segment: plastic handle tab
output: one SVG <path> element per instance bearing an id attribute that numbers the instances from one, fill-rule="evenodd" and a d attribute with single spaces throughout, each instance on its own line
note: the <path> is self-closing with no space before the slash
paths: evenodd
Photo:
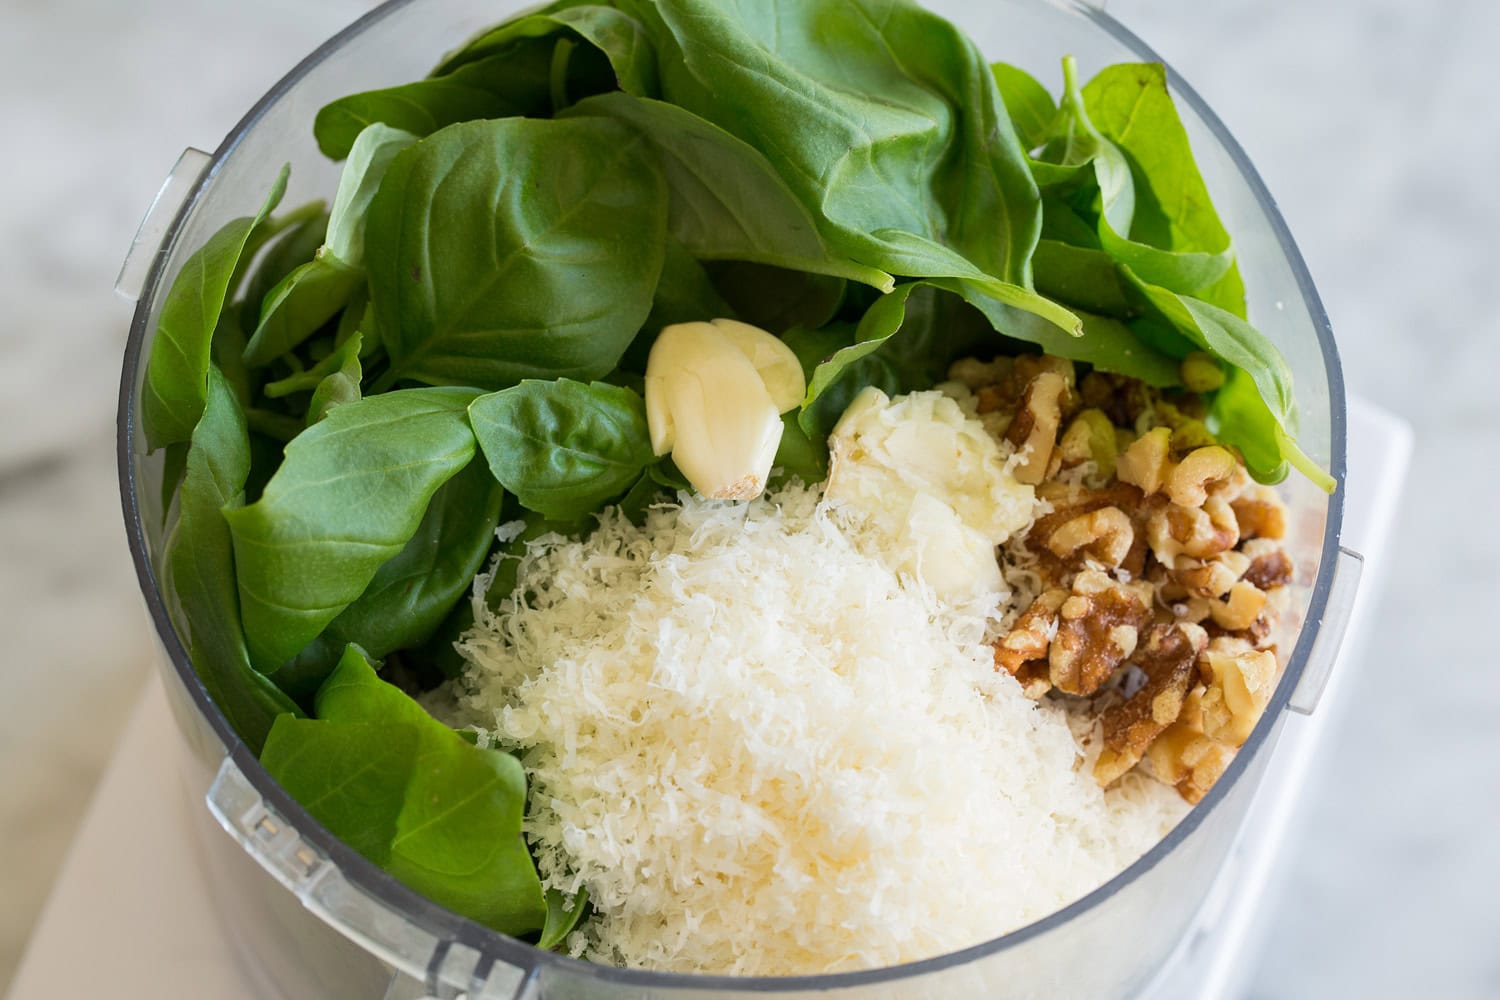
<path id="1" fill-rule="evenodd" d="M 287 819 L 268 804 L 230 756 L 226 756 L 208 792 L 207 805 L 214 817 L 260 866 L 297 897 L 304 906 L 351 941 L 395 970 L 387 996 L 393 998 L 426 996 L 447 1000 L 463 996 L 469 1000 L 495 1000 L 513 997 L 527 977 L 528 970 L 506 964 L 461 943 L 445 940 L 419 927 L 407 914 L 372 896 L 349 881 L 340 866 L 300 835 Z"/>
<path id="2" fill-rule="evenodd" d="M 163 183 L 137 229 L 116 281 L 115 292 L 131 302 L 139 300 L 156 254 L 161 251 L 162 242 L 171 223 L 211 160 L 210 154 L 189 146 L 182 153 Z"/>
<path id="3" fill-rule="evenodd" d="M 1326 607 L 1321 621 L 1317 623 L 1318 632 L 1302 675 L 1288 702 L 1288 707 L 1299 714 L 1312 715 L 1327 685 L 1352 616 L 1364 563 L 1362 554 L 1340 546 Z"/>

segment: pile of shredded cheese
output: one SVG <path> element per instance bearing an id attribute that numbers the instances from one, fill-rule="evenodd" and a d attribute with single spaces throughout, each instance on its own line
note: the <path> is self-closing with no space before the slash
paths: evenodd
<path id="1" fill-rule="evenodd" d="M 1094 786 L 1063 710 L 1028 701 L 985 644 L 1005 595 L 954 608 L 918 581 L 899 577 L 869 550 L 884 541 L 820 503 L 818 489 L 795 486 L 739 506 L 682 497 L 681 506 L 654 510 L 640 528 L 611 511 L 585 542 L 551 537 L 532 544 L 520 566 L 517 596 L 493 615 L 477 602 L 478 623 L 463 649 L 471 667 L 459 687 L 457 719 L 520 755 L 532 781 L 526 829 L 548 888 L 587 891 L 596 911 L 567 942 L 574 955 L 630 967 L 742 975 L 823 973 L 898 964 L 977 944 L 1042 917 L 1106 881 L 1155 843 L 1187 809 L 1173 790 L 1132 774 L 1107 794 Z"/>

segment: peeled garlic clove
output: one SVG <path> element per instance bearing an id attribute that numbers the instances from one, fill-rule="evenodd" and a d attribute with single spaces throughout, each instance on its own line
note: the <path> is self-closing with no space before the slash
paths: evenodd
<path id="1" fill-rule="evenodd" d="M 766 330 L 735 320 L 719 318 L 711 321 L 713 326 L 724 334 L 751 362 L 759 373 L 779 413 L 783 413 L 799 405 L 805 395 L 806 387 L 802 366 L 795 354 L 784 342 Z"/>
<path id="2" fill-rule="evenodd" d="M 722 332 L 706 322 L 667 326 L 658 338 L 648 358 L 645 386 L 647 416 L 654 449 L 661 455 L 669 449 L 678 468 L 699 493 L 711 499 L 749 499 L 763 493 L 783 428 L 778 410 L 753 362 Z"/>

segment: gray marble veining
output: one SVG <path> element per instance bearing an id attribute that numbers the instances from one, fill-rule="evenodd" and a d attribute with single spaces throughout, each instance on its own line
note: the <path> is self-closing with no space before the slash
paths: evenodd
<path id="1" fill-rule="evenodd" d="M 1500 130 L 1490 97 L 1500 86 L 1492 48 L 1500 37 L 1500 8 L 1484 0 L 1218 0 L 1113 0 L 1109 9 L 1170 59 L 1218 111 L 1258 165 L 1301 244 L 1334 320 L 1351 388 L 1414 421 L 1419 442 L 1377 629 L 1286 860 L 1252 994 L 1256 998 L 1345 996 L 1477 998 L 1500 995 L 1499 903 L 1500 673 L 1491 650 L 1500 539 L 1487 523 L 1500 486 L 1500 331 L 1491 304 L 1500 216 Z M 246 107 L 298 57 L 369 5 L 355 0 L 190 3 L 186 0 L 0 0 L 0 122 L 4 123 L 7 169 L 0 204 L 0 626 L 6 638 L 0 742 L 0 978 L 4 984 L 153 650 L 120 529 L 110 442 L 115 385 L 128 308 L 109 292 L 134 226 L 179 149 L 189 144 L 210 148 Z"/>

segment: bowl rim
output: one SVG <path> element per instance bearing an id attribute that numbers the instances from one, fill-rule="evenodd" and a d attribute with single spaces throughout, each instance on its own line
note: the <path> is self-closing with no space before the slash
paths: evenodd
<path id="1" fill-rule="evenodd" d="M 1327 378 L 1330 415 L 1330 472 L 1339 487 L 1329 496 L 1318 576 L 1313 584 L 1305 622 L 1266 711 L 1233 761 L 1203 800 L 1145 854 L 1094 890 L 1040 919 L 991 940 L 939 956 L 898 965 L 851 972 L 781 976 L 739 976 L 649 971 L 601 965 L 543 950 L 454 913 L 405 886 L 334 836 L 273 780 L 209 698 L 172 623 L 149 555 L 136 485 L 134 455 L 137 376 L 142 365 L 148 325 L 167 262 L 205 192 L 241 140 L 280 99 L 318 65 L 387 16 L 422 0 L 387 0 L 315 48 L 261 97 L 224 138 L 176 213 L 155 255 L 131 321 L 123 361 L 117 416 L 117 459 L 122 508 L 132 561 L 155 631 L 185 691 L 239 770 L 265 803 L 336 866 L 350 884 L 437 939 L 426 972 L 430 979 L 455 944 L 478 952 L 475 981 L 483 981 L 496 961 L 522 971 L 521 987 L 548 966 L 562 966 L 572 975 L 620 985 L 674 989 L 717 989 L 756 993 L 823 991 L 897 982 L 967 964 L 1022 945 L 1062 927 L 1108 900 L 1155 867 L 1204 823 L 1268 746 L 1306 665 L 1329 599 L 1338 559 L 1343 516 L 1346 465 L 1347 405 L 1341 362 L 1326 312 L 1305 262 L 1271 194 L 1240 144 L 1198 93 L 1146 43 L 1103 10 L 1082 0 L 1043 0 L 1089 20 L 1143 60 L 1164 65 L 1170 90 L 1196 113 L 1227 154 L 1264 214 L 1294 277 L 1318 340 Z"/>

